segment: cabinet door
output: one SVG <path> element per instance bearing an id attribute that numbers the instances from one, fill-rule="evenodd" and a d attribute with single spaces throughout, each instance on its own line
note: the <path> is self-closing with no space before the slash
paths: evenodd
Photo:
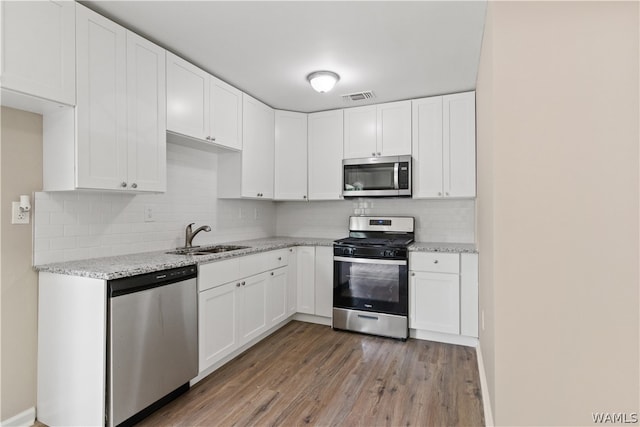
<path id="1" fill-rule="evenodd" d="M 242 197 L 273 198 L 274 154 L 274 110 L 266 105 L 243 93 L 243 140 L 242 163 Z"/>
<path id="2" fill-rule="evenodd" d="M 210 137 L 212 142 L 233 149 L 238 150 L 242 150 L 242 94 L 239 90 L 216 78 L 211 75 L 210 80 Z"/>
<path id="3" fill-rule="evenodd" d="M 315 314 L 321 316 L 328 317 L 332 317 L 333 299 L 333 247 L 322 247 L 320 246 L 315 248 Z"/>
<path id="4" fill-rule="evenodd" d="M 275 114 L 275 141 L 274 184 L 274 196 L 276 200 L 307 200 L 307 114 L 277 110 Z"/>
<path id="5" fill-rule="evenodd" d="M 122 27 L 79 4 L 76 5 L 77 56 L 77 187 L 88 189 L 122 189 L 128 187 L 127 175 L 126 94 L 126 30 Z"/>
<path id="6" fill-rule="evenodd" d="M 459 281 L 459 276 L 455 274 L 419 272 L 412 272 L 410 279 L 410 328 L 453 334 L 460 334 L 460 313 L 459 306 L 460 302 Z"/>
<path id="7" fill-rule="evenodd" d="M 412 100 L 412 128 L 413 136 L 412 140 L 413 170 L 413 198 L 435 198 L 443 196 L 443 154 L 442 150 L 443 124 L 442 96 Z"/>
<path id="8" fill-rule="evenodd" d="M 342 200 L 342 183 L 343 131 L 343 109 L 325 112 L 308 114 L 308 199 L 313 200 Z"/>
<path id="9" fill-rule="evenodd" d="M 377 150 L 377 155 L 388 156 L 411 155 L 412 146 L 411 127 L 411 101 L 402 101 L 377 105 L 377 139 L 378 143 Z"/>
<path id="10" fill-rule="evenodd" d="M 1 63 L 2 87 L 16 91 L 70 105 L 75 105 L 76 88 L 75 81 L 76 74 L 75 35 L 75 2 L 65 1 L 4 1 L 0 3 L 2 21 L 1 30 L 3 43 L 1 51 Z"/>
<path id="11" fill-rule="evenodd" d="M 203 140 L 209 138 L 210 96 L 209 91 L 210 75 L 186 61 L 167 51 L 166 71 L 167 75 L 167 130 Z"/>
<path id="12" fill-rule="evenodd" d="M 234 282 L 225 285 L 209 289 L 199 294 L 199 306 L 198 310 L 199 324 L 199 371 L 201 372 L 223 358 L 237 348 L 239 344 L 237 323 L 239 303 L 239 290 L 238 283 Z"/>
<path id="13" fill-rule="evenodd" d="M 130 187 L 140 191 L 148 191 L 163 192 L 166 188 L 166 101 L 165 50 L 133 33 L 127 31 L 127 90 L 128 106 L 127 110 L 128 120 L 127 124 L 128 138 L 128 180 Z"/>
<path id="14" fill-rule="evenodd" d="M 467 336 L 478 337 L 478 291 L 478 254 L 472 253 L 464 253 L 460 255 L 460 311 L 460 334 Z"/>
<path id="15" fill-rule="evenodd" d="M 476 197 L 476 184 L 475 173 L 476 169 L 475 106 L 475 92 L 443 96 L 443 119 L 444 127 L 443 144 L 444 150 L 443 161 L 445 166 L 444 181 L 445 196 L 456 197 Z"/>
<path id="16" fill-rule="evenodd" d="M 289 248 L 288 266 L 287 273 L 287 315 L 291 315 L 297 313 L 297 272 L 298 268 L 297 253 L 297 248 Z"/>
<path id="17" fill-rule="evenodd" d="M 283 267 L 268 273 L 267 291 L 266 295 L 267 317 L 267 327 L 273 326 L 285 320 L 288 316 L 287 303 L 287 267 Z"/>
<path id="18" fill-rule="evenodd" d="M 315 247 L 297 247 L 297 311 L 301 313 L 310 314 L 315 314 Z"/>
<path id="19" fill-rule="evenodd" d="M 267 328 L 266 300 L 267 286 L 269 275 L 267 272 L 241 280 L 241 297 L 239 314 L 240 342 L 240 346 L 263 333 Z"/>
<path id="20" fill-rule="evenodd" d="M 377 145 L 377 107 L 374 105 L 368 106 L 344 109 L 344 158 L 365 158 L 380 155 Z"/>

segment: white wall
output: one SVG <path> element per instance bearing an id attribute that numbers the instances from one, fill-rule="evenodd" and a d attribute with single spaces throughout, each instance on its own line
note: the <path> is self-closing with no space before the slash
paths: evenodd
<path id="1" fill-rule="evenodd" d="M 282 236 L 305 237 L 338 238 L 345 237 L 348 233 L 348 216 L 356 214 L 379 215 L 414 216 L 416 219 L 416 240 L 434 242 L 475 243 L 475 200 L 450 200 L 374 199 L 359 199 L 354 201 L 282 202 L 277 202 L 277 234 Z"/>
<path id="2" fill-rule="evenodd" d="M 38 264 L 87 258 L 169 249 L 184 245 L 184 232 L 187 223 L 196 222 L 194 228 L 205 224 L 212 226 L 212 232 L 198 234 L 193 244 L 206 244 L 271 236 L 275 234 L 275 207 L 272 202 L 244 200 L 217 200 L 217 154 L 179 145 L 167 144 L 167 192 L 163 194 L 143 194 L 139 195 L 99 192 L 61 192 L 37 193 L 35 199 L 35 243 L 34 264 Z M 151 207 L 155 221 L 145 223 L 144 216 L 145 207 Z"/>
<path id="3" fill-rule="evenodd" d="M 640 293 L 639 190 L 640 92 L 639 2 L 490 2 L 477 86 L 478 114 L 478 247 L 480 255 L 480 308 L 487 314 L 480 336 L 496 425 L 516 426 L 594 425 L 593 412 L 621 413 L 630 421 L 640 408 L 639 299 Z"/>
<path id="4" fill-rule="evenodd" d="M 42 116 L 33 113 L 2 107 L 1 112 L 0 150 L 2 159 L 1 190 L 1 203 L 2 221 L 0 227 L 2 233 L 0 257 L 2 265 L 0 292 L 1 330 L 0 356 L 1 361 L 0 390 L 0 420 L 4 421 L 34 408 L 36 401 L 37 309 L 37 275 L 31 266 L 32 242 L 32 226 L 24 224 L 11 224 L 11 202 L 19 200 L 19 196 L 25 194 L 29 195 L 42 188 Z"/>

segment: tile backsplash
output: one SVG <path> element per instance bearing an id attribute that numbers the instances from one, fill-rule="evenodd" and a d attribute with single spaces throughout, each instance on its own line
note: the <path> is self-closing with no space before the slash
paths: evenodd
<path id="1" fill-rule="evenodd" d="M 206 224 L 212 227 L 212 232 L 197 234 L 194 244 L 207 244 L 271 236 L 275 234 L 275 204 L 267 201 L 231 200 L 217 199 L 217 154 L 173 144 L 167 144 L 167 191 L 163 194 L 130 194 L 80 191 L 72 192 L 40 192 L 35 194 L 34 210 L 34 265 L 46 263 L 175 248 L 184 244 L 184 231 L 187 223 L 196 222 L 195 227 Z M 150 208 L 153 216 L 153 222 L 145 221 L 145 208 Z"/>
<path id="2" fill-rule="evenodd" d="M 195 227 L 206 224 L 212 226 L 212 232 L 198 234 L 194 243 L 202 245 L 273 236 L 340 238 L 348 234 L 348 217 L 353 214 L 404 215 L 416 217 L 416 240 L 435 242 L 475 243 L 475 200 L 461 200 L 366 199 L 350 201 L 281 202 L 217 199 L 217 154 L 179 145 L 167 144 L 167 191 L 163 194 L 131 194 L 99 192 L 39 192 L 34 195 L 34 265 L 46 263 L 159 250 L 167 250 L 184 245 L 184 231 L 187 223 L 196 222 Z M 145 210 L 151 209 L 153 221 L 145 221 Z"/>
<path id="3" fill-rule="evenodd" d="M 348 216 L 356 214 L 402 216 L 412 216 L 416 218 L 416 240 L 430 242 L 475 243 L 475 200 L 457 200 L 451 199 L 433 200 L 399 199 L 359 199 L 351 201 L 287 202 L 277 202 L 277 221 L 276 230 L 278 235 L 301 237 L 341 238 L 348 234 Z"/>

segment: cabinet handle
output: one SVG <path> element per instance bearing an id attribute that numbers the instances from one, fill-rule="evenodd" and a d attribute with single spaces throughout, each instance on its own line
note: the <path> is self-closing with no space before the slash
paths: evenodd
<path id="1" fill-rule="evenodd" d="M 415 272 L 413 272 L 412 271 L 411 276 L 415 276 Z"/>
<path id="2" fill-rule="evenodd" d="M 372 156 L 374 156 L 375 158 L 376 154 L 375 152 L 374 152 L 372 152 Z"/>
<path id="3" fill-rule="evenodd" d="M 278 257 L 278 261 L 281 261 L 282 259 L 282 257 Z"/>
<path id="4" fill-rule="evenodd" d="M 241 284 L 239 281 L 237 284 L 236 282 L 236 287 L 240 287 L 241 285 Z"/>
<path id="5" fill-rule="evenodd" d="M 445 195 L 448 196 L 449 196 L 449 192 L 446 192 Z"/>
<path id="6" fill-rule="evenodd" d="M 308 197 L 305 195 L 303 195 L 303 199 L 306 199 Z"/>
<path id="7" fill-rule="evenodd" d="M 134 183 L 130 186 L 135 189 L 136 187 L 137 189 L 137 184 L 135 183 Z"/>
<path id="8" fill-rule="evenodd" d="M 271 272 L 270 275 L 273 276 L 274 274 L 274 272 Z"/>
<path id="9" fill-rule="evenodd" d="M 216 138 L 214 137 L 209 138 L 212 140 L 210 141 L 216 141 Z"/>
<path id="10" fill-rule="evenodd" d="M 442 193 L 440 192 L 438 192 L 438 196 L 442 196 Z"/>
<path id="11" fill-rule="evenodd" d="M 245 286 L 246 282 L 244 281 L 241 282 L 242 286 Z"/>
<path id="12" fill-rule="evenodd" d="M 293 249 L 289 249 L 289 252 L 293 252 Z"/>
<path id="13" fill-rule="evenodd" d="M 381 156 L 381 152 L 377 152 L 377 156 Z"/>
<path id="14" fill-rule="evenodd" d="M 434 264 L 438 264 L 438 260 L 436 260 L 438 259 L 434 260 Z"/>
<path id="15" fill-rule="evenodd" d="M 121 185 L 122 188 L 126 188 L 127 187 L 127 183 L 126 182 L 122 182 Z"/>
<path id="16" fill-rule="evenodd" d="M 206 138 L 206 140 L 210 140 L 210 136 L 206 136 L 205 140 Z"/>

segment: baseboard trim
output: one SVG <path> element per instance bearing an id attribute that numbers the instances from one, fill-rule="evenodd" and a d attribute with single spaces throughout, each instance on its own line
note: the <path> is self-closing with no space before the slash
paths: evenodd
<path id="1" fill-rule="evenodd" d="M 435 332 L 416 329 L 410 329 L 410 337 L 416 339 L 440 342 L 471 347 L 478 347 L 478 338 L 472 337 Z"/>
<path id="2" fill-rule="evenodd" d="M 293 320 L 295 320 L 310 323 L 318 324 L 328 326 L 332 326 L 332 321 L 331 317 L 326 317 L 301 313 L 297 313 L 293 316 Z"/>
<path id="3" fill-rule="evenodd" d="M 1 422 L 0 426 L 5 427 L 29 427 L 34 425 L 36 416 L 36 407 L 32 407 L 8 419 Z"/>
<path id="4" fill-rule="evenodd" d="M 494 422 L 490 398 L 487 381 L 486 372 L 484 368 L 484 363 L 480 343 L 476 348 L 476 352 L 478 365 L 478 369 L 480 381 L 484 415 L 485 421 L 485 426 L 489 427 L 493 427 L 495 425 Z"/>

